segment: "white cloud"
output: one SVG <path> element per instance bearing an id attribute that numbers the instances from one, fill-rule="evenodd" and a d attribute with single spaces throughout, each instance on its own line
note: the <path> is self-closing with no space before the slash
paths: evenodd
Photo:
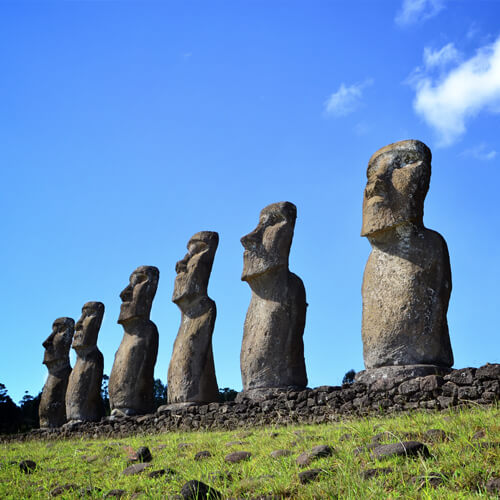
<path id="1" fill-rule="evenodd" d="M 466 130 L 466 120 L 477 115 L 480 111 L 488 111 L 494 113 L 500 113 L 500 36 L 494 44 L 479 49 L 476 55 L 456 66 L 438 78 L 434 79 L 427 73 L 420 73 L 411 80 L 416 89 L 416 96 L 413 104 L 416 112 L 432 127 L 438 132 L 440 138 L 441 146 L 447 146 L 456 141 Z"/>
<path id="2" fill-rule="evenodd" d="M 468 149 L 462 152 L 460 155 L 474 158 L 479 160 L 486 161 L 493 160 L 498 154 L 496 150 L 489 150 L 486 145 L 483 143 L 475 147 Z"/>
<path id="3" fill-rule="evenodd" d="M 405 26 L 427 20 L 438 14 L 444 7 L 444 0 L 404 0 L 400 10 L 397 14 L 395 20 L 396 23 L 401 26 Z"/>
<path id="4" fill-rule="evenodd" d="M 459 53 L 455 47 L 453 43 L 449 43 L 438 50 L 433 50 L 428 47 L 425 47 L 423 57 L 426 68 L 441 67 L 446 65 L 459 59 Z"/>
<path id="5" fill-rule="evenodd" d="M 335 116 L 344 116 L 351 113 L 357 109 L 361 103 L 362 96 L 364 88 L 372 84 L 374 80 L 368 79 L 363 82 L 347 86 L 343 82 L 337 91 L 331 94 L 331 96 L 325 101 L 325 109 L 326 113 Z"/>

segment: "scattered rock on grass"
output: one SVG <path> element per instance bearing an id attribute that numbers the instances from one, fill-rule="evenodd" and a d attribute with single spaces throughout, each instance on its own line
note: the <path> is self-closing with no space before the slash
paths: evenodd
<path id="1" fill-rule="evenodd" d="M 61 495 L 69 491 L 73 491 L 79 488 L 78 487 L 77 485 L 72 483 L 67 483 L 69 484 L 60 485 L 51 490 L 50 495 L 52 497 Z"/>
<path id="2" fill-rule="evenodd" d="M 166 470 L 164 469 L 160 469 L 152 471 L 147 476 L 154 479 L 162 476 L 166 474 Z"/>
<path id="3" fill-rule="evenodd" d="M 229 463 L 237 463 L 241 461 L 249 459 L 251 457 L 251 453 L 247 451 L 239 451 L 228 454 L 225 458 L 225 461 Z"/>
<path id="4" fill-rule="evenodd" d="M 152 460 L 152 456 L 150 451 L 148 447 L 143 446 L 138 449 L 136 453 L 139 461 L 142 462 L 149 462 Z"/>
<path id="5" fill-rule="evenodd" d="M 208 458 L 212 457 L 212 456 L 211 452 L 207 450 L 203 450 L 196 453 L 194 457 L 194 460 L 199 461 Z"/>
<path id="6" fill-rule="evenodd" d="M 301 484 L 305 484 L 317 479 L 319 476 L 323 471 L 323 469 L 322 469 L 316 468 L 318 469 L 312 469 L 300 472 L 298 475 L 299 480 Z"/>
<path id="7" fill-rule="evenodd" d="M 500 477 L 496 477 L 491 479 L 486 482 L 485 488 L 487 492 L 495 494 L 499 494 L 500 492 Z"/>
<path id="8" fill-rule="evenodd" d="M 138 450 L 131 453 L 128 458 L 129 462 L 149 462 L 152 460 L 152 456 L 150 451 L 148 447 L 143 446 L 139 448 L 138 449 Z"/>
<path id="9" fill-rule="evenodd" d="M 22 472 L 28 474 L 32 473 L 35 469 L 36 469 L 37 465 L 34 461 L 30 460 L 24 460 L 19 463 L 19 467 L 21 471 Z"/>
<path id="10" fill-rule="evenodd" d="M 271 452 L 270 455 L 271 457 L 276 459 L 279 458 L 288 456 L 292 454 L 293 453 L 289 450 L 283 449 L 279 449 Z"/>
<path id="11" fill-rule="evenodd" d="M 227 448 L 228 447 L 239 445 L 244 445 L 249 443 L 243 441 L 237 440 L 233 441 L 231 441 L 227 443 L 226 444 Z"/>
<path id="12" fill-rule="evenodd" d="M 123 469 L 122 474 L 128 476 L 135 475 L 141 473 L 147 468 L 151 466 L 151 464 L 147 463 L 139 463 L 131 465 L 124 470 Z"/>
<path id="13" fill-rule="evenodd" d="M 377 459 L 395 456 L 401 456 L 414 457 L 419 455 L 426 458 L 430 456 L 430 453 L 426 445 L 417 441 L 407 441 L 390 444 L 380 445 L 372 450 L 372 455 Z"/>
<path id="14" fill-rule="evenodd" d="M 306 466 L 310 463 L 312 459 L 309 453 L 307 452 L 303 452 L 298 456 L 296 460 L 296 464 L 302 467 L 305 466 Z"/>
<path id="15" fill-rule="evenodd" d="M 362 471 L 361 475 L 363 479 L 371 479 L 380 475 L 382 475 L 389 474 L 393 472 L 393 468 L 372 468 Z"/>
<path id="16" fill-rule="evenodd" d="M 184 500 L 213 499 L 221 499 L 222 497 L 221 493 L 216 490 L 208 485 L 200 481 L 196 480 L 190 480 L 184 484 L 180 492 Z"/>
<path id="17" fill-rule="evenodd" d="M 330 456 L 334 453 L 335 449 L 327 445 L 319 445 L 312 448 L 310 452 L 305 452 L 300 455 L 296 460 L 297 465 L 301 466 L 305 466 L 309 464 L 313 460 L 317 458 L 325 457 Z"/>

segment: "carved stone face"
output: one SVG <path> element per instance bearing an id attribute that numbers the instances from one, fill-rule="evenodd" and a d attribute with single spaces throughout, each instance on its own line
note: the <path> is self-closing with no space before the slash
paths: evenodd
<path id="1" fill-rule="evenodd" d="M 119 294 L 122 301 L 118 323 L 123 323 L 131 319 L 138 318 L 149 319 L 152 304 L 157 288 L 159 277 L 159 269 L 153 266 L 140 266 L 131 274 L 129 285 Z"/>
<path id="2" fill-rule="evenodd" d="M 52 326 L 52 332 L 46 340 L 42 344 L 45 349 L 43 362 L 47 367 L 48 369 L 55 368 L 69 364 L 69 351 L 74 331 L 74 319 L 63 317 L 55 320 Z"/>
<path id="3" fill-rule="evenodd" d="M 240 239 L 245 250 L 244 255 L 243 271 L 241 279 L 245 281 L 274 269 L 282 267 L 288 268 L 288 259 L 296 218 L 296 207 L 290 202 L 280 202 L 269 205 L 261 211 L 258 224 L 255 230 Z"/>
<path id="4" fill-rule="evenodd" d="M 172 301 L 178 304 L 182 300 L 191 297 L 206 295 L 208 283 L 219 238 L 218 233 L 214 232 L 203 231 L 196 234 L 190 239 L 187 246 L 188 252 L 182 260 L 178 261 L 175 268 L 177 275 L 175 281 Z"/>
<path id="5" fill-rule="evenodd" d="M 104 305 L 100 302 L 87 302 L 82 309 L 82 314 L 75 326 L 75 330 L 72 347 L 76 350 L 96 346 L 98 334 L 102 322 L 104 311 Z"/>
<path id="6" fill-rule="evenodd" d="M 363 207 L 363 220 L 361 236 L 369 236 L 407 222 L 411 222 L 417 225 L 423 225 L 423 208 L 424 200 L 428 190 L 431 170 L 431 152 L 423 142 L 412 140 L 408 140 L 388 145 L 375 153 L 369 161 L 367 172 L 367 184 L 364 192 Z"/>

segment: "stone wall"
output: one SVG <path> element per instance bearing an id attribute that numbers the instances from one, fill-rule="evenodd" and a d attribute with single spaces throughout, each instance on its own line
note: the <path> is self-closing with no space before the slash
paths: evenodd
<path id="1" fill-rule="evenodd" d="M 487 364 L 479 368 L 466 368 L 452 371 L 444 376 L 432 375 L 407 379 L 403 377 L 379 380 L 369 386 L 359 382 L 337 386 L 323 386 L 313 389 L 277 393 L 260 402 L 245 400 L 240 402 L 214 403 L 175 410 L 165 410 L 153 414 L 136 417 L 105 417 L 100 423 L 69 423 L 58 429 L 40 429 L 21 435 L 1 436 L 0 441 L 35 439 L 74 438 L 85 436 L 94 437 L 119 437 L 128 435 L 181 430 L 224 429 L 268 425 L 284 425 L 292 423 L 322 423 L 339 420 L 346 415 L 363 415 L 380 412 L 386 413 L 421 409 L 437 411 L 460 405 L 492 405 L 500 400 L 500 364 Z"/>

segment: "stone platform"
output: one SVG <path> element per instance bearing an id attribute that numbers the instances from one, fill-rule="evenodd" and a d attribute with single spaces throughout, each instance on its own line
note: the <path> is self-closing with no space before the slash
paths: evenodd
<path id="1" fill-rule="evenodd" d="M 117 437 L 173 431 L 212 430 L 229 430 L 243 427 L 334 422 L 350 416 L 423 410 L 438 411 L 460 406 L 495 405 L 500 401 L 500 364 L 487 364 L 479 368 L 465 368 L 451 371 L 447 375 L 431 374 L 409 378 L 386 378 L 367 385 L 359 381 L 341 386 L 325 386 L 297 391 L 291 390 L 270 394 L 266 400 L 258 401 L 243 399 L 239 402 L 214 403 L 170 409 L 166 408 L 155 413 L 141 416 L 105 417 L 99 422 L 75 422 L 58 429 L 39 429 L 24 434 L 0 436 L 0 441 L 94 437 Z"/>

